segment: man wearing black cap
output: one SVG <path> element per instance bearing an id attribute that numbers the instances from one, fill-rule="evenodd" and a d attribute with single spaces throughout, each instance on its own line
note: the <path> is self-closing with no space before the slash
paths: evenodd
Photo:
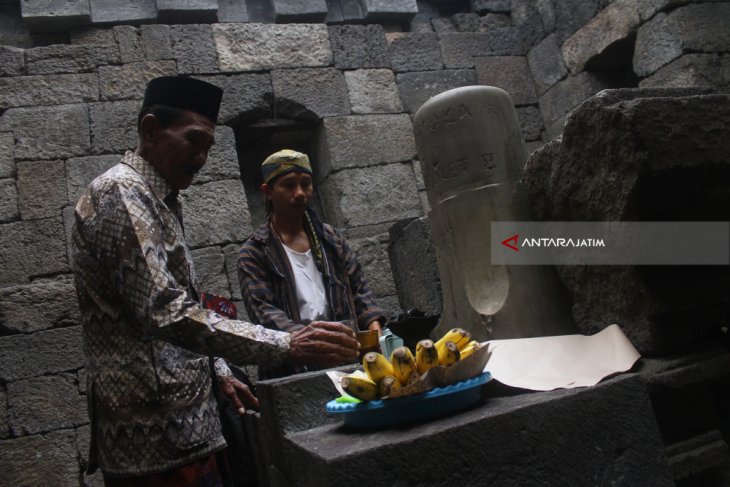
<path id="1" fill-rule="evenodd" d="M 324 324 L 294 335 L 227 318 L 198 306 L 194 266 L 184 238 L 178 191 L 187 188 L 205 163 L 212 144 L 222 91 L 213 85 L 192 78 L 164 77 L 150 81 L 138 120 L 139 146 L 124 155 L 121 162 L 94 180 L 76 205 L 73 235 L 73 265 L 82 320 L 91 429 L 90 472 L 100 467 L 107 485 L 173 485 L 177 486 L 222 485 L 226 463 L 220 452 L 225 448 L 215 398 L 211 395 L 212 377 L 207 356 L 216 355 L 240 364 L 262 362 L 278 364 L 319 363 L 330 366 L 351 361 L 357 354 L 357 343 L 351 330 L 341 325 Z M 226 377 L 219 382 L 226 393 L 240 395 L 239 407 L 258 405 L 255 398 L 241 383 Z M 231 375 L 223 360 L 216 361 L 216 374 Z"/>

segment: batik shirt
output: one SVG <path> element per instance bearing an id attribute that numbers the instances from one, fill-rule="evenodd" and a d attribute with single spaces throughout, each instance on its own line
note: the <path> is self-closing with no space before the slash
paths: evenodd
<path id="1" fill-rule="evenodd" d="M 176 194 L 154 167 L 129 151 L 118 164 L 92 182 L 76 206 L 73 234 L 73 265 L 82 320 L 91 433 L 90 465 L 98 464 L 107 475 L 118 476 L 142 475 L 175 468 L 224 448 L 215 400 L 211 393 L 211 374 L 207 355 L 221 356 L 240 364 L 259 362 L 283 363 L 289 348 L 289 334 L 240 321 L 225 319 L 212 311 L 201 309 L 195 299 L 195 275 L 190 252 L 184 240 Z"/>

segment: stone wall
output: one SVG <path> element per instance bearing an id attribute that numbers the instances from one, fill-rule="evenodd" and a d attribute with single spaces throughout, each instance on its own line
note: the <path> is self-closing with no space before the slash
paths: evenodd
<path id="1" fill-rule="evenodd" d="M 10 485 L 101 485 L 100 474 L 84 475 L 88 432 L 79 319 L 68 255 L 68 240 L 75 202 L 90 180 L 117 161 L 121 153 L 136 146 L 135 118 L 147 79 L 164 74 L 194 75 L 226 89 L 215 148 L 204 171 L 184 196 L 187 232 L 203 288 L 241 301 L 234 267 L 237 248 L 259 219 L 247 157 L 280 144 L 297 144 L 313 156 L 319 191 L 318 203 L 327 219 L 348 232 L 379 300 L 391 313 L 409 305 L 396 287 L 388 257 L 389 228 L 396 221 L 424 216 L 428 210 L 413 141 L 412 116 L 429 97 L 453 87 L 483 83 L 504 88 L 513 98 L 529 150 L 559 134 L 568 112 L 600 89 L 622 87 L 702 86 L 718 89 L 730 87 L 730 41 L 724 19 L 730 18 L 730 3 L 663 0 L 450 0 L 333 0 L 299 1 L 219 0 L 69 1 L 0 0 L 0 393 L 0 456 Z M 264 133 L 266 142 L 249 150 L 247 143 Z"/>

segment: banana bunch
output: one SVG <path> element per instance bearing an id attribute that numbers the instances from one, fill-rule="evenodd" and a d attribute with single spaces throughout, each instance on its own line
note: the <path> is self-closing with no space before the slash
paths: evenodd
<path id="1" fill-rule="evenodd" d="M 471 355 L 482 346 L 477 341 L 471 340 L 470 333 L 460 328 L 453 328 L 436 342 L 426 339 L 417 342 L 415 357 L 408 347 L 399 347 L 392 351 L 390 360 L 378 352 L 369 352 L 363 356 L 363 371 L 357 371 L 342 378 L 341 383 L 342 388 L 350 395 L 364 401 L 368 401 L 388 396 L 393 391 L 417 381 L 431 368 L 439 366 L 448 366 Z"/>

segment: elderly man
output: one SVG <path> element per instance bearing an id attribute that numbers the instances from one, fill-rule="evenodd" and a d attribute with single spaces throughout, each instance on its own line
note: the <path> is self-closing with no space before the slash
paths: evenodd
<path id="1" fill-rule="evenodd" d="M 251 320 L 268 328 L 290 332 L 299 332 L 307 326 L 317 326 L 335 321 L 347 321 L 355 329 L 381 331 L 385 313 L 377 306 L 356 257 L 343 235 L 329 225 L 321 221 L 309 205 L 313 192 L 312 171 L 308 156 L 292 150 L 284 149 L 269 156 L 262 164 L 263 183 L 260 187 L 270 212 L 268 218 L 243 245 L 239 255 L 239 280 L 248 314 Z M 259 368 L 259 378 L 279 377 L 302 371 L 302 367 L 288 365 L 262 364 Z"/>
<path id="2" fill-rule="evenodd" d="M 311 363 L 334 365 L 351 361 L 357 354 L 357 341 L 348 327 L 326 323 L 292 334 L 226 318 L 198 306 L 194 266 L 183 235 L 183 224 L 177 192 L 188 187 L 196 173 L 203 167 L 212 144 L 222 91 L 213 85 L 191 78 L 165 77 L 150 81 L 138 120 L 139 144 L 135 152 L 126 152 L 121 162 L 94 180 L 76 205 L 73 235 L 73 264 L 82 319 L 91 428 L 90 471 L 100 466 L 106 485 L 167 485 L 184 486 L 221 485 L 227 463 L 220 453 L 225 447 L 215 397 L 211 394 L 212 376 L 208 355 L 216 355 L 238 363 L 296 364 Z M 243 405 L 257 407 L 256 399 L 242 384 L 230 378 L 230 371 L 222 360 L 216 360 L 216 373 L 222 376 L 221 387 L 229 396 L 238 392 Z"/>

